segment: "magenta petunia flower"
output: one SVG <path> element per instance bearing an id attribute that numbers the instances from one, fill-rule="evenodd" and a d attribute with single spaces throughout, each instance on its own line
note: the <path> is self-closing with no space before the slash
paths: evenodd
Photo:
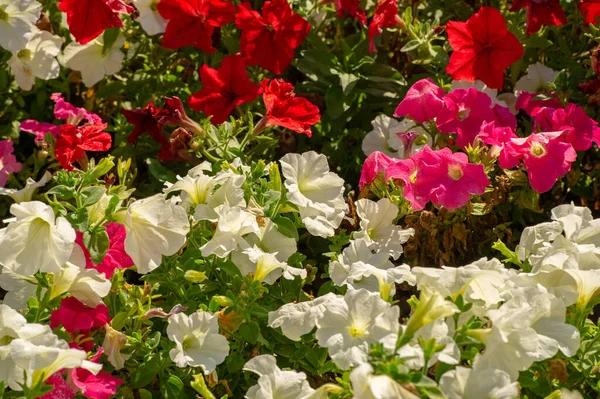
<path id="1" fill-rule="evenodd" d="M 53 329 L 62 324 L 67 332 L 74 334 L 94 328 L 101 327 L 110 322 L 109 310 L 103 303 L 94 308 L 89 307 L 73 297 L 62 298 L 60 307 L 52 312 L 50 319 L 50 325 Z"/>
<path id="2" fill-rule="evenodd" d="M 126 230 L 124 226 L 113 222 L 106 224 L 106 229 L 109 239 L 109 248 L 104 258 L 100 264 L 95 265 L 92 260 L 89 252 L 83 243 L 83 233 L 77 232 L 76 242 L 83 250 L 86 257 L 86 269 L 95 269 L 100 273 L 104 273 L 106 277 L 110 279 L 114 273 L 116 269 L 125 269 L 135 265 L 130 256 L 125 252 L 124 245 L 126 234 Z"/>
<path id="3" fill-rule="evenodd" d="M 77 125 L 84 119 L 89 123 L 94 124 L 98 122 L 102 123 L 102 119 L 97 115 L 82 108 L 76 107 L 66 101 L 61 93 L 53 93 L 50 98 L 55 102 L 54 113 L 56 119 L 67 121 L 68 124 Z"/>
<path id="4" fill-rule="evenodd" d="M 21 163 L 19 163 L 13 153 L 14 149 L 12 140 L 0 140 L 0 187 L 4 186 L 8 180 L 9 174 L 20 171 L 22 167 Z"/>
<path id="5" fill-rule="evenodd" d="M 543 193 L 550 190 L 560 177 L 564 175 L 570 171 L 571 165 L 576 159 L 577 155 L 576 152 L 571 144 L 563 142 L 560 138 L 565 132 L 547 132 L 545 133 L 533 133 L 529 137 L 520 139 L 512 139 L 514 148 L 520 153 L 527 171 L 532 188 L 539 193 Z"/>
<path id="6" fill-rule="evenodd" d="M 426 121 L 433 120 L 444 106 L 444 102 L 443 98 L 446 93 L 431 80 L 433 79 L 427 78 L 418 81 L 409 89 L 405 97 L 395 110 L 394 117 L 401 117 L 408 116 L 417 122 L 422 123 Z"/>
<path id="7" fill-rule="evenodd" d="M 570 103 L 564 109 L 542 108 L 535 114 L 534 119 L 537 128 L 543 132 L 552 132 L 565 131 L 561 137 L 562 141 L 571 144 L 576 151 L 585 151 L 590 148 L 594 139 L 595 129 L 598 129 L 598 123 L 587 115 L 583 108 L 574 104 Z"/>
<path id="8" fill-rule="evenodd" d="M 99 372 L 95 375 L 83 368 L 67 369 L 68 383 L 87 398 L 96 399 L 109 399 L 116 393 L 117 387 L 123 383 L 123 380 L 117 378 L 106 372 L 102 371 Z M 98 360 L 104 351 L 101 347 L 91 360 L 93 362 L 98 362 Z"/>
<path id="9" fill-rule="evenodd" d="M 529 115 L 533 117 L 543 108 L 547 107 L 556 109 L 563 108 L 558 98 L 556 98 L 552 93 L 550 98 L 544 99 L 539 98 L 540 93 L 530 93 L 522 91 L 518 94 L 517 101 L 515 107 L 518 110 L 523 110 Z"/>
<path id="10" fill-rule="evenodd" d="M 54 138 L 57 138 L 61 127 L 45 122 L 39 122 L 35 120 L 26 120 L 20 123 L 20 130 L 35 135 L 35 143 L 37 143 L 44 140 L 46 133 L 51 133 Z"/>
<path id="11" fill-rule="evenodd" d="M 450 210 L 454 210 L 467 204 L 471 195 L 482 195 L 490 182 L 485 173 L 483 165 L 469 163 L 467 155 L 463 153 L 453 153 L 448 147 L 436 152 L 427 146 L 421 152 L 417 162 L 417 174 L 414 184 L 420 194 L 428 192 L 432 202 L 437 205 L 441 205 Z"/>
<path id="12" fill-rule="evenodd" d="M 473 88 L 466 89 L 457 89 L 447 94 L 444 98 L 444 102 L 445 106 L 440 110 L 436 121 L 438 129 L 443 133 L 452 134 L 457 134 L 456 144 L 461 147 L 465 147 L 473 142 L 480 130 L 481 126 L 484 121 L 490 122 L 496 120 L 495 115 L 491 107 L 491 100 L 488 95 Z"/>
<path id="13" fill-rule="evenodd" d="M 359 188 L 362 189 L 366 185 L 371 184 L 377 178 L 380 173 L 384 173 L 385 174 L 388 167 L 390 165 L 395 161 L 393 160 L 381 152 L 375 151 L 369 155 L 363 164 L 361 175 L 359 181 Z"/>
<path id="14" fill-rule="evenodd" d="M 492 146 L 491 153 L 498 156 L 498 163 L 501 168 L 506 169 L 510 169 L 518 165 L 521 160 L 521 154 L 513 148 L 511 139 L 518 138 L 514 130 L 509 127 L 496 127 L 495 121 L 489 123 L 483 122 L 479 136 L 484 143 Z"/>

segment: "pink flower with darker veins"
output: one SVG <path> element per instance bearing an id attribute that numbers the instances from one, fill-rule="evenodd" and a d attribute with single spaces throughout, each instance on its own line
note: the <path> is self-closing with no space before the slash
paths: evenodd
<path id="1" fill-rule="evenodd" d="M 405 97 L 395 110 L 394 117 L 401 117 L 408 116 L 417 122 L 422 123 L 426 121 L 432 120 L 437 117 L 439 112 L 444 106 L 444 99 L 445 93 L 441 88 L 436 85 L 432 79 L 428 78 L 417 81 L 409 90 Z"/>
<path id="2" fill-rule="evenodd" d="M 548 132 L 544 133 L 533 133 L 528 138 L 512 139 L 513 147 L 521 154 L 532 188 L 539 193 L 543 193 L 549 191 L 554 185 L 560 177 L 566 174 L 570 171 L 572 162 L 576 161 L 577 155 L 571 144 L 563 142 L 560 137 L 565 133 L 562 132 Z"/>
<path id="3" fill-rule="evenodd" d="M 4 187 L 4 186 L 8 180 L 9 174 L 20 171 L 22 167 L 21 163 L 17 162 L 16 158 L 13 153 L 14 149 L 12 140 L 2 140 L 0 143 L 0 187 Z"/>
<path id="4" fill-rule="evenodd" d="M 488 95 L 473 88 L 466 89 L 457 89 L 447 94 L 444 98 L 445 107 L 440 110 L 436 122 L 437 126 L 440 132 L 448 134 L 456 133 L 457 137 L 456 144 L 460 147 L 465 147 L 473 142 L 480 130 L 483 122 L 488 122 L 496 120 L 495 115 L 491 107 L 491 100 Z"/>
<path id="5" fill-rule="evenodd" d="M 426 146 L 420 154 L 417 161 L 417 173 L 414 184 L 416 190 L 422 193 L 428 192 L 431 200 L 434 204 L 443 206 L 449 210 L 460 208 L 468 203 L 471 195 L 482 195 L 490 182 L 485 173 L 483 164 L 469 164 L 467 155 L 463 153 L 454 153 L 448 148 L 435 151 Z"/>

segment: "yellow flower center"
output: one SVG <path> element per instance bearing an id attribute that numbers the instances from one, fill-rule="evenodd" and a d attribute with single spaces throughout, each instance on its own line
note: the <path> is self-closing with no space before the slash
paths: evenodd
<path id="1" fill-rule="evenodd" d="M 461 121 L 469 117 L 470 111 L 470 109 L 468 108 L 462 108 L 464 109 L 460 109 L 457 115 L 457 119 Z"/>
<path id="2" fill-rule="evenodd" d="M 457 181 L 461 179 L 463 177 L 464 173 L 461 166 L 458 164 L 452 164 L 448 166 L 448 174 L 450 178 Z"/>
<path id="3" fill-rule="evenodd" d="M 531 154 L 537 157 L 541 157 L 545 155 L 546 154 L 546 150 L 544 146 L 541 144 L 537 142 L 535 142 L 532 144 L 531 151 L 530 149 Z"/>

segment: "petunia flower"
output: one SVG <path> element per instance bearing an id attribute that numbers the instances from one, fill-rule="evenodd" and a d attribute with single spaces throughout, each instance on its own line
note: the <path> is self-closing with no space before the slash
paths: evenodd
<path id="1" fill-rule="evenodd" d="M 33 275 L 37 271 L 58 273 L 63 265 L 69 260 L 74 247 L 75 232 L 68 221 L 63 217 L 55 217 L 54 212 L 50 206 L 38 201 L 33 201 L 12 205 L 10 209 L 11 214 L 15 216 L 16 220 L 10 223 L 0 238 L 0 264 L 18 274 L 25 276 Z M 31 235 L 30 231 L 37 231 L 35 235 Z"/>
<path id="2" fill-rule="evenodd" d="M 396 26 L 400 22 L 400 18 L 398 14 L 398 9 L 397 0 L 381 0 L 377 6 L 375 12 L 368 29 L 369 45 L 369 53 L 377 52 L 374 40 L 375 36 L 383 34 L 383 28 Z"/>
<path id="3" fill-rule="evenodd" d="M 94 264 L 90 254 L 83 242 L 83 233 L 77 231 L 77 236 L 76 243 L 80 246 L 84 253 L 85 257 L 85 267 L 88 269 L 93 269 L 105 274 L 106 278 L 110 279 L 117 269 L 125 269 L 135 265 L 130 256 L 125 252 L 124 245 L 126 234 L 125 227 L 113 222 L 106 224 L 106 230 L 109 240 L 109 247 L 101 263 Z"/>
<path id="4" fill-rule="evenodd" d="M 87 306 L 73 297 L 62 298 L 60 307 L 52 312 L 50 320 L 50 325 L 53 329 L 61 325 L 64 327 L 67 332 L 77 335 L 81 331 L 88 331 L 94 328 L 98 328 L 103 326 L 110 322 L 109 310 L 105 305 L 101 304 L 94 308 Z"/>
<path id="5" fill-rule="evenodd" d="M 387 375 L 374 375 L 373 367 L 369 364 L 362 364 L 354 369 L 350 374 L 350 380 L 354 394 L 353 399 L 418 399 L 418 396 L 412 393 L 407 389 Z"/>
<path id="6" fill-rule="evenodd" d="M 34 85 L 36 77 L 45 80 L 53 79 L 59 77 L 60 67 L 56 57 L 60 52 L 62 42 L 61 38 L 46 31 L 36 31 L 28 34 L 28 41 L 24 49 L 14 53 L 8 63 L 18 85 L 24 90 L 31 90 Z"/>
<path id="7" fill-rule="evenodd" d="M 538 93 L 530 93 L 523 91 L 518 94 L 517 101 L 514 107 L 518 110 L 523 110 L 529 115 L 533 117 L 541 110 L 544 108 L 549 108 L 558 109 L 563 107 L 559 99 L 556 95 L 550 94 L 549 98 L 542 99 L 538 97 Z"/>
<path id="8" fill-rule="evenodd" d="M 456 144 L 460 147 L 465 147 L 472 144 L 480 130 L 483 122 L 489 122 L 495 120 L 495 116 L 491 108 L 491 101 L 488 95 L 473 88 L 467 89 L 457 89 L 447 94 L 444 98 L 444 102 L 445 106 L 440 110 L 436 122 L 437 126 L 440 132 L 449 134 L 453 133 L 457 133 Z"/>
<path id="9" fill-rule="evenodd" d="M 367 159 L 363 163 L 361 174 L 359 181 L 359 187 L 360 189 L 376 180 L 382 173 L 384 177 L 389 166 L 396 163 L 396 160 L 392 159 L 384 153 L 379 151 L 375 151 L 368 155 Z"/>
<path id="10" fill-rule="evenodd" d="M 476 399 L 484 397 L 490 399 L 502 399 L 517 398 L 520 396 L 518 382 L 513 382 L 509 374 L 501 370 L 496 369 L 478 368 L 473 369 L 459 366 L 452 370 L 445 372 L 441 377 L 439 383 L 440 390 L 445 394 L 448 399 Z"/>
<path id="11" fill-rule="evenodd" d="M 238 55 L 232 55 L 224 58 L 219 69 L 210 68 L 206 64 L 201 67 L 199 72 L 203 88 L 189 97 L 188 104 L 194 110 L 203 112 L 206 116 L 212 116 L 211 121 L 214 125 L 222 124 L 228 117 L 235 107 L 254 100 L 260 95 L 260 86 L 253 83 L 248 76 L 243 58 Z"/>
<path id="12" fill-rule="evenodd" d="M 310 24 L 298 14 L 294 13 L 289 3 L 285 0 L 271 0 L 264 3 L 260 14 L 252 9 L 251 4 L 247 2 L 243 3 L 239 6 L 235 21 L 237 26 L 242 31 L 240 50 L 248 65 L 257 65 L 277 75 L 281 74 L 289 65 L 294 58 L 295 49 L 299 47 L 310 31 Z"/>
<path id="13" fill-rule="evenodd" d="M 13 144 L 13 140 L 0 140 L 0 187 L 4 186 L 8 180 L 8 176 L 12 173 L 19 172 L 22 167 L 21 163 L 17 162 L 16 158 L 13 153 L 14 151 Z"/>
<path id="14" fill-rule="evenodd" d="M 120 51 L 125 42 L 125 37 L 121 33 L 109 49 L 104 49 L 104 37 L 100 36 L 84 45 L 76 43 L 70 43 L 64 50 L 64 54 L 63 58 L 65 66 L 73 70 L 81 72 L 83 82 L 86 86 L 90 87 L 101 81 L 104 77 L 113 75 L 121 70 L 125 54 Z"/>
<path id="15" fill-rule="evenodd" d="M 585 17 L 585 24 L 587 25 L 592 24 L 597 25 L 598 21 L 597 17 L 600 17 L 600 0 L 579 0 L 577 5 L 580 11 Z"/>
<path id="16" fill-rule="evenodd" d="M 53 389 L 45 394 L 36 399 L 69 399 L 73 398 L 77 395 L 73 390 L 67 383 L 63 377 L 61 372 L 59 371 L 50 376 L 45 382 L 45 384 L 53 387 Z"/>
<path id="17" fill-rule="evenodd" d="M 97 373 L 93 373 L 83 368 L 74 368 L 67 371 L 67 382 L 76 392 L 79 392 L 87 398 L 96 399 L 109 399 L 116 393 L 117 387 L 123 383 L 123 380 L 117 378 L 106 372 L 102 371 Z M 97 362 L 100 357 L 103 353 L 103 349 L 101 347 L 91 360 L 91 362 Z"/>
<path id="18" fill-rule="evenodd" d="M 36 135 L 35 139 L 34 139 L 36 143 L 39 143 L 45 139 L 45 134 L 49 133 L 55 138 L 57 138 L 60 130 L 60 127 L 50 123 L 44 122 L 39 122 L 35 120 L 26 120 L 21 123 L 19 127 L 22 131 Z"/>
<path id="19" fill-rule="evenodd" d="M 117 370 L 123 368 L 126 360 L 130 358 L 132 354 L 125 354 L 121 353 L 122 348 L 127 342 L 127 336 L 111 327 L 111 325 L 107 323 L 104 327 L 105 331 L 104 339 L 102 344 L 102 348 L 107 357 L 110 364 Z"/>
<path id="20" fill-rule="evenodd" d="M 158 10 L 158 5 L 161 0 L 133 0 L 133 4 L 134 4 L 139 13 L 139 17 L 135 20 L 139 22 L 146 33 L 151 36 L 165 32 L 167 24 L 167 22 L 160 14 Z"/>
<path id="21" fill-rule="evenodd" d="M 257 134 L 265 128 L 272 126 L 280 126 L 311 137 L 312 135 L 310 127 L 315 124 L 320 120 L 319 108 L 304 98 L 296 97 L 291 84 L 286 82 L 282 79 L 274 79 L 270 81 L 266 79 L 261 82 L 261 86 L 263 90 L 263 99 L 266 110 L 266 115 L 255 128 L 254 134 Z"/>
<path id="22" fill-rule="evenodd" d="M 251 359 L 244 365 L 243 370 L 251 372 L 259 376 L 257 384 L 250 387 L 246 393 L 245 398 L 250 399 L 273 399 L 282 398 L 309 399 L 315 391 L 309 384 L 306 378 L 306 374 L 302 372 L 297 372 L 293 370 L 281 370 L 277 365 L 276 358 L 271 355 L 260 355 Z"/>
<path id="23" fill-rule="evenodd" d="M 537 93 L 547 91 L 549 84 L 553 82 L 556 79 L 560 72 L 555 71 L 538 62 L 535 63 L 528 66 L 526 74 L 519 79 L 516 83 L 513 89 L 520 91 L 524 91 L 530 93 Z"/>
<path id="24" fill-rule="evenodd" d="M 576 151 L 586 151 L 591 147 L 598 130 L 598 122 L 588 116 L 583 108 L 570 102 L 565 108 L 554 109 L 549 107 L 541 109 L 534 116 L 535 127 L 543 132 L 551 132 L 564 131 L 561 139 L 565 142 L 571 144 Z"/>
<path id="25" fill-rule="evenodd" d="M 158 122 L 158 120 L 161 110 L 155 106 L 151 101 L 143 108 L 128 110 L 122 108 L 121 112 L 125 117 L 129 123 L 134 125 L 134 128 L 127 138 L 128 142 L 133 143 L 143 134 L 147 132 L 151 137 L 155 141 L 161 146 L 161 149 L 170 149 L 170 143 L 167 137 L 162 132 L 162 124 Z"/>
<path id="26" fill-rule="evenodd" d="M 498 163 L 501 168 L 506 169 L 510 169 L 518 165 L 521 159 L 520 155 L 513 147 L 511 139 L 519 137 L 515 134 L 514 130 L 508 127 L 496 127 L 495 122 L 484 122 L 481 127 L 478 137 L 486 144 L 491 145 L 490 154 L 493 156 L 498 156 Z"/>
<path id="27" fill-rule="evenodd" d="M 394 115 L 397 117 L 408 116 L 417 122 L 422 123 L 436 118 L 439 112 L 444 106 L 444 100 L 445 92 L 433 82 L 432 78 L 427 78 L 418 81 L 411 86 L 405 97 L 395 110 Z"/>
<path id="28" fill-rule="evenodd" d="M 449 42 L 454 51 L 453 52 L 446 70 L 455 80 L 474 81 L 478 79 L 482 80 L 488 87 L 502 89 L 504 69 L 522 57 L 523 53 L 523 47 L 517 38 L 507 30 L 505 19 L 499 11 L 490 7 L 483 7 L 465 22 L 449 21 L 446 27 Z"/>
<path id="29" fill-rule="evenodd" d="M 170 340 L 175 342 L 176 347 L 170 350 L 169 354 L 171 359 L 179 367 L 183 368 L 187 366 L 202 368 L 205 374 L 209 374 L 213 372 L 218 364 L 222 363 L 229 353 L 230 349 L 227 339 L 223 336 L 219 334 L 219 328 L 217 319 L 213 314 L 199 310 L 188 316 L 182 313 L 177 314 L 169 317 L 168 321 L 167 334 Z"/>
<path id="30" fill-rule="evenodd" d="M 510 9 L 512 12 L 525 8 L 527 9 L 527 26 L 526 33 L 530 35 L 538 31 L 543 26 L 559 26 L 567 23 L 567 18 L 558 0 L 547 0 L 542 2 L 534 0 L 514 0 Z"/>
<path id="31" fill-rule="evenodd" d="M 0 0 L 0 47 L 12 52 L 18 52 L 26 47 L 28 40 L 28 33 L 34 30 L 36 21 L 40 18 L 42 6 L 37 0 Z"/>
<path id="32" fill-rule="evenodd" d="M 66 14 L 66 19 L 70 32 L 80 44 L 85 44 L 95 39 L 108 28 L 115 28 L 124 26 L 119 16 L 122 9 L 121 0 L 60 0 L 58 6 L 61 11 Z"/>
<path id="33" fill-rule="evenodd" d="M 450 210 L 454 210 L 467 204 L 471 195 L 482 195 L 490 182 L 485 173 L 483 164 L 469 164 L 467 155 L 463 153 L 453 153 L 448 147 L 438 151 L 433 151 L 429 147 L 425 147 L 417 161 L 417 172 L 415 184 L 419 190 L 428 191 L 432 202 L 437 205 L 441 205 Z"/>
<path id="34" fill-rule="evenodd" d="M 264 282 L 266 284 L 272 284 L 280 277 L 290 280 L 294 280 L 296 276 L 300 276 L 302 279 L 306 279 L 306 270 L 289 266 L 287 263 L 279 261 L 274 253 L 265 252 L 256 246 L 244 249 L 243 253 L 248 256 L 250 263 L 252 266 L 250 270 L 239 270 L 246 275 L 252 273 L 254 281 Z"/>
<path id="35" fill-rule="evenodd" d="M 158 11 L 161 17 L 168 21 L 161 45 L 167 48 L 175 49 L 187 46 L 194 46 L 207 53 L 212 53 L 216 50 L 212 45 L 212 36 L 215 29 L 233 21 L 236 9 L 234 5 L 228 1 L 214 0 L 161 0 L 158 4 Z"/>
<path id="36" fill-rule="evenodd" d="M 259 230 L 255 216 L 238 206 L 230 207 L 227 203 L 214 209 L 218 216 L 217 226 L 214 234 L 210 241 L 200 248 L 204 257 L 213 254 L 221 258 L 225 258 L 230 253 L 238 248 L 245 249 L 250 247 L 248 243 L 244 240 L 243 236 L 250 233 L 257 233 Z"/>
<path id="37" fill-rule="evenodd" d="M 569 172 L 571 168 L 571 164 L 575 161 L 577 156 L 576 152 L 570 144 L 562 142 L 560 137 L 564 132 L 546 132 L 544 133 L 532 133 L 529 137 L 521 139 L 512 139 L 513 146 L 520 154 L 523 160 L 532 188 L 539 193 L 543 193 L 550 190 L 561 176 Z"/>
<path id="38" fill-rule="evenodd" d="M 345 14 L 347 14 L 354 19 L 364 26 L 366 25 L 366 15 L 363 9 L 360 7 L 359 0 L 333 0 L 333 2 L 337 11 L 337 18 L 343 18 Z"/>
<path id="39" fill-rule="evenodd" d="M 84 120 L 88 123 L 92 124 L 103 120 L 99 116 L 83 108 L 77 107 L 66 101 L 61 93 L 54 93 L 49 97 L 55 102 L 54 111 L 54 115 L 56 119 L 66 121 L 68 124 L 77 125 Z"/>
<path id="40" fill-rule="evenodd" d="M 55 156 L 65 170 L 73 170 L 73 163 L 81 160 L 85 155 L 85 151 L 108 151 L 112 143 L 112 138 L 109 133 L 102 131 L 107 127 L 106 123 L 97 122 L 94 124 L 90 124 L 77 127 L 69 124 L 61 125 L 59 137 L 55 146 Z M 81 167 L 85 167 L 85 160 L 84 163 Z"/>

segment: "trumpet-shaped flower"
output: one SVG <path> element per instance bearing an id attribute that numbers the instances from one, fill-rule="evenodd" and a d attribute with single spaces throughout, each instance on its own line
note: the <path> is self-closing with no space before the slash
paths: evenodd
<path id="1" fill-rule="evenodd" d="M 5 304 L 13 308 L 21 311 L 27 309 L 27 302 L 30 297 L 35 297 L 36 292 L 38 287 L 37 282 L 34 277 L 21 275 L 14 272 L 8 268 L 3 268 L 0 277 L 0 286 L 6 293 L 2 301 Z M 42 295 L 46 292 L 42 289 Z"/>
<path id="2" fill-rule="evenodd" d="M 56 119 L 66 121 L 66 123 L 77 126 L 84 120 L 90 124 L 95 124 L 98 122 L 102 122 L 102 119 L 97 115 L 82 108 L 73 106 L 73 105 L 66 101 L 61 93 L 54 93 L 49 97 L 55 102 L 54 111 L 54 115 Z"/>
<path id="3" fill-rule="evenodd" d="M 416 144 L 417 140 L 423 138 L 427 144 L 431 144 L 431 137 L 423 129 L 407 118 L 399 121 L 382 114 L 376 117 L 371 123 L 373 130 L 364 137 L 362 144 L 363 151 L 367 156 L 377 151 L 381 152 L 389 157 L 404 159 L 410 158 L 414 153 L 422 150 L 424 144 Z"/>
<path id="4" fill-rule="evenodd" d="M 56 218 L 51 207 L 38 201 L 32 201 L 19 204 L 13 204 L 9 210 L 17 219 L 8 225 L 5 232 L 0 238 L 0 264 L 18 274 L 25 276 L 33 275 L 36 271 L 59 273 L 71 255 L 75 239 L 75 231 L 64 217 Z"/>
<path id="5" fill-rule="evenodd" d="M 429 77 L 418 81 L 411 86 L 402 102 L 399 104 L 394 113 L 396 117 L 408 116 L 417 122 L 422 123 L 436 118 L 444 106 L 444 100 L 445 92 L 432 81 Z"/>
<path id="6" fill-rule="evenodd" d="M 360 230 L 354 236 L 355 239 L 363 239 L 372 248 L 377 251 L 389 252 L 395 261 L 402 254 L 403 250 L 402 246 L 414 233 L 414 229 L 402 229 L 394 223 L 398 215 L 398 207 L 387 198 L 383 198 L 376 202 L 366 199 L 361 199 L 356 202 L 356 211 L 360 219 Z"/>
<path id="7" fill-rule="evenodd" d="M 45 172 L 41 179 L 37 182 L 31 178 L 27 178 L 25 187 L 19 190 L 15 189 L 0 187 L 0 195 L 5 195 L 9 196 L 17 203 L 27 202 L 31 201 L 34 193 L 37 188 L 45 186 L 49 182 L 52 177 L 51 172 Z"/>
<path id="8" fill-rule="evenodd" d="M 125 227 L 113 222 L 109 222 L 106 226 L 106 230 L 109 240 L 109 246 L 103 260 L 98 264 L 94 264 L 90 254 L 83 242 L 83 234 L 78 232 L 76 242 L 81 248 L 85 256 L 85 269 L 95 269 L 99 273 L 103 273 L 109 280 L 117 269 L 125 269 L 135 265 L 130 256 L 125 252 L 124 244 L 126 237 L 126 231 Z"/>
<path id="9" fill-rule="evenodd" d="M 181 313 L 170 316 L 168 320 L 167 332 L 169 339 L 175 342 L 176 347 L 169 352 L 171 359 L 175 362 L 178 367 L 201 367 L 206 375 L 213 372 L 218 364 L 222 363 L 229 353 L 229 346 L 226 338 L 219 334 L 219 330 L 217 318 L 209 312 L 198 311 L 190 316 Z"/>
<path id="10" fill-rule="evenodd" d="M 7 183 L 8 177 L 10 173 L 18 172 L 21 170 L 22 164 L 18 162 L 13 154 L 14 149 L 12 140 L 0 140 L 0 187 L 2 187 Z"/>
<path id="11" fill-rule="evenodd" d="M 226 204 L 216 207 L 215 211 L 218 215 L 218 223 L 214 234 L 210 241 L 200 248 L 204 257 L 213 254 L 221 258 L 225 258 L 230 253 L 238 248 L 245 249 L 249 248 L 249 245 L 243 236 L 250 233 L 256 233 L 260 231 L 255 216 L 239 207 L 235 206 L 233 207 Z"/>
<path id="12" fill-rule="evenodd" d="M 373 375 L 373 367 L 369 364 L 362 364 L 353 370 L 350 375 L 350 379 L 354 393 L 353 399 L 418 399 L 418 396 L 412 393 L 390 377 L 386 375 Z"/>
<path id="13" fill-rule="evenodd" d="M 158 8 L 159 0 L 133 0 L 133 3 L 136 7 L 139 13 L 139 17 L 135 20 L 139 22 L 146 33 L 151 36 L 165 32 L 167 24 L 167 21 L 159 14 Z"/>
<path id="14" fill-rule="evenodd" d="M 70 32 L 80 44 L 85 44 L 96 38 L 108 28 L 116 28 L 124 26 L 119 16 L 120 13 L 127 13 L 133 8 L 125 6 L 121 0 L 112 1 L 102 0 L 60 0 L 58 5 L 60 10 L 66 14 L 66 19 Z"/>
<path id="15" fill-rule="evenodd" d="M 124 214 L 120 215 L 122 224 L 126 227 L 125 251 L 131 258 L 137 267 L 138 272 L 145 274 L 157 268 L 161 263 L 163 255 L 169 256 L 175 254 L 185 244 L 187 234 L 190 229 L 188 216 L 183 208 L 165 199 L 164 195 L 158 194 L 132 203 Z"/>
<path id="16" fill-rule="evenodd" d="M 112 138 L 109 133 L 103 131 L 107 127 L 107 123 L 97 122 L 94 124 L 89 124 L 81 126 L 76 126 L 68 124 L 61 125 L 59 137 L 56 142 L 54 153 L 56 158 L 64 169 L 69 170 L 73 169 L 73 164 L 83 158 L 86 151 L 108 151 L 112 144 Z"/>
<path id="17" fill-rule="evenodd" d="M 440 294 L 427 288 L 423 287 L 420 293 L 418 305 L 411 316 L 404 330 L 403 334 L 408 337 L 413 337 L 418 330 L 437 320 L 445 318 L 459 312 L 459 310 L 454 303 L 447 300 Z"/>
<path id="18" fill-rule="evenodd" d="M 127 336 L 111 327 L 109 323 L 104 326 L 105 332 L 104 340 L 102 344 L 102 348 L 108 359 L 111 364 L 117 370 L 123 368 L 125 363 L 131 356 L 131 354 L 126 354 L 120 353 L 127 341 Z"/>
<path id="19" fill-rule="evenodd" d="M 552 83 L 556 79 L 560 72 L 555 71 L 538 62 L 531 64 L 527 69 L 526 74 L 518 80 L 515 85 L 515 90 L 528 92 L 529 93 L 537 93 L 547 91 L 549 87 L 549 83 Z"/>
<path id="20" fill-rule="evenodd" d="M 265 252 L 256 246 L 246 249 L 242 252 L 249 257 L 250 263 L 253 267 L 249 270 L 241 270 L 243 274 L 247 274 L 252 273 L 255 281 L 264 282 L 267 284 L 273 284 L 278 278 L 282 276 L 287 279 L 292 280 L 297 276 L 302 278 L 306 278 L 306 272 L 304 269 L 300 269 L 289 266 L 287 263 L 279 261 L 276 257 L 276 254 Z"/>
<path id="21" fill-rule="evenodd" d="M 339 227 L 344 216 L 346 205 L 343 198 L 344 186 L 344 181 L 334 173 L 330 172 L 326 157 L 313 151 L 301 154 L 287 154 L 281 159 L 282 171 L 285 178 L 284 184 L 288 191 L 287 198 L 290 202 L 298 206 L 301 218 L 307 229 L 311 234 L 322 237 L 334 236 L 334 230 Z"/>
<path id="22" fill-rule="evenodd" d="M 28 41 L 24 49 L 14 52 L 12 57 L 8 62 L 17 83 L 24 90 L 31 90 L 34 85 L 36 77 L 45 80 L 53 79 L 58 77 L 60 72 L 60 66 L 56 58 L 60 52 L 62 42 L 61 38 L 46 31 L 38 30 L 28 34 Z"/>
<path id="23" fill-rule="evenodd" d="M 32 0 L 0 0 L 0 46 L 9 51 L 14 52 L 20 51 L 26 46 L 28 39 L 27 34 L 34 30 L 36 22 L 40 16 L 42 7 L 38 1 Z"/>
<path id="24" fill-rule="evenodd" d="M 396 0 L 383 0 L 378 3 L 374 16 L 368 28 L 369 46 L 369 52 L 376 52 L 376 49 L 374 40 L 375 36 L 383 34 L 383 28 L 388 27 L 392 27 L 396 25 L 400 22 L 400 18 L 398 14 L 398 6 Z"/>
<path id="25" fill-rule="evenodd" d="M 103 303 L 94 308 L 90 307 L 79 301 L 74 296 L 62 299 L 59 309 L 53 311 L 51 315 L 50 324 L 51 328 L 55 328 L 62 324 L 66 331 L 75 336 L 81 332 L 85 332 L 91 329 L 101 327 L 110 322 L 109 310 Z"/>
<path id="26" fill-rule="evenodd" d="M 595 138 L 598 131 L 598 122 L 588 116 L 583 108 L 571 103 L 564 108 L 555 109 L 548 107 L 542 109 L 534 115 L 534 120 L 537 128 L 544 132 L 557 132 L 562 131 L 561 140 L 572 145 L 576 151 L 586 151 L 592 146 L 592 142 L 598 139 Z"/>
<path id="27" fill-rule="evenodd" d="M 510 11 L 517 11 L 524 8 L 527 8 L 527 27 L 526 31 L 528 35 L 530 35 L 538 31 L 543 26 L 559 26 L 567 23 L 567 17 L 558 0 L 549 0 L 541 2 L 533 0 L 515 0 L 512 4 Z"/>
<path id="28" fill-rule="evenodd" d="M 478 399 L 482 398 L 491 399 L 515 399 L 519 397 L 519 386 L 517 382 L 513 382 L 508 373 L 501 370 L 477 368 L 473 369 L 459 366 L 443 374 L 440 380 L 439 384 L 441 391 L 445 394 L 448 399 Z"/>
<path id="29" fill-rule="evenodd" d="M 315 391 L 309 384 L 304 373 L 291 370 L 281 370 L 277 365 L 276 358 L 271 355 L 260 355 L 251 359 L 244 365 L 243 370 L 251 372 L 259 376 L 257 384 L 249 388 L 245 396 L 246 399 L 277 399 L 282 398 L 308 399 Z"/>
<path id="30" fill-rule="evenodd" d="M 418 370 L 430 367 L 439 361 L 446 364 L 453 365 L 459 364 L 461 356 L 460 350 L 452 337 L 452 333 L 448 325 L 445 320 L 439 319 L 419 329 L 408 343 L 400 348 L 397 353 L 400 358 L 403 359 L 404 364 L 411 369 Z M 422 340 L 427 341 L 434 340 L 437 346 L 443 345 L 443 349 L 436 351 L 428 361 L 428 365 L 425 365 L 425 356 L 423 348 L 418 342 Z"/>
<path id="31" fill-rule="evenodd" d="M 106 76 L 110 76 L 115 74 L 121 70 L 123 61 L 125 57 L 124 53 L 120 51 L 125 42 L 125 37 L 121 33 L 106 52 L 104 46 L 104 37 L 100 36 L 87 44 L 70 43 L 64 50 L 64 64 L 70 69 L 81 72 L 83 83 L 90 88 Z"/>

